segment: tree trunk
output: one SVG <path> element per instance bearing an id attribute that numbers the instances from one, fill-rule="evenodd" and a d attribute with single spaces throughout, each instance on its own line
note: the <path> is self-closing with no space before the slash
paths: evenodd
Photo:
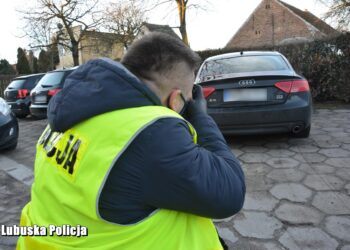
<path id="1" fill-rule="evenodd" d="M 180 27 L 179 29 L 182 37 L 182 41 L 187 45 L 189 46 L 188 35 L 187 36 L 186 21 L 186 7 L 187 1 L 185 0 L 176 0 L 178 8 L 180 23 Z"/>
<path id="2" fill-rule="evenodd" d="M 79 46 L 78 42 L 72 42 L 72 54 L 74 66 L 78 66 L 79 64 Z"/>

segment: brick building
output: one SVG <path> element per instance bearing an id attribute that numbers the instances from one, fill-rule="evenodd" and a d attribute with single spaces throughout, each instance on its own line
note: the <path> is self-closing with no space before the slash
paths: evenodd
<path id="1" fill-rule="evenodd" d="M 265 46 L 272 46 L 293 43 L 306 42 L 331 36 L 336 36 L 340 33 L 307 10 L 303 11 L 293 6 L 278 0 L 262 0 L 261 2 L 254 11 L 227 44 L 225 48 L 251 48 Z"/>

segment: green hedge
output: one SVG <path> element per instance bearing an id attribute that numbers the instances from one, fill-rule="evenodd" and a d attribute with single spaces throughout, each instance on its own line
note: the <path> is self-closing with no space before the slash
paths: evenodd
<path id="1" fill-rule="evenodd" d="M 350 33 L 346 33 L 336 38 L 316 41 L 310 43 L 290 45 L 272 47 L 246 48 L 221 49 L 213 50 L 199 51 L 197 52 L 204 61 L 208 57 L 225 53 L 242 51 L 257 50 L 279 51 L 281 53 L 286 56 L 296 71 L 304 76 L 308 79 L 313 97 L 317 101 L 339 101 L 350 102 Z"/>

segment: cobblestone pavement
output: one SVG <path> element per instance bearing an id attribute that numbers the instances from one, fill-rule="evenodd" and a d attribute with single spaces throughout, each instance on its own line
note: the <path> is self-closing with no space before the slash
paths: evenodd
<path id="1" fill-rule="evenodd" d="M 241 162 L 246 176 L 247 192 L 244 208 L 239 214 L 221 221 L 216 221 L 219 232 L 231 249 L 320 249 L 330 250 L 335 249 L 350 250 L 350 110 L 342 109 L 319 109 L 314 112 L 311 134 L 308 139 L 296 139 L 281 135 L 241 137 L 231 137 L 227 139 L 233 151 L 238 157 Z M 35 142 L 45 125 L 45 120 L 37 121 L 26 119 L 20 121 L 20 138 L 18 149 L 12 152 L 5 152 L 0 155 L 0 224 L 11 225 L 18 223 L 20 211 L 29 198 L 30 184 L 32 180 L 32 169 L 35 147 Z M 14 237 L 0 237 L 0 249 L 13 249 L 16 241 Z"/>

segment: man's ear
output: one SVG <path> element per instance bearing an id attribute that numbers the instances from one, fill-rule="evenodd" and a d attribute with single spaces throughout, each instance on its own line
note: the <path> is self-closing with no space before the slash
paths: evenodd
<path id="1" fill-rule="evenodd" d="M 183 106 L 181 98 L 180 99 L 181 90 L 178 89 L 174 89 L 170 94 L 168 101 L 168 107 L 173 110 L 179 113 Z"/>

